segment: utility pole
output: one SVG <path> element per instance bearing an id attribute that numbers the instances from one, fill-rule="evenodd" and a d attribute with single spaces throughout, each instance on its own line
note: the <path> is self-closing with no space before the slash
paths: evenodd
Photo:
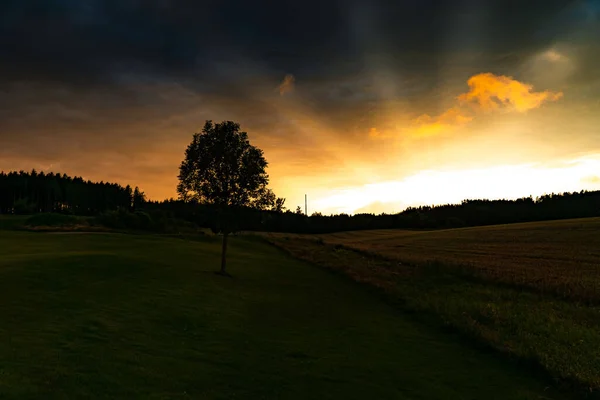
<path id="1" fill-rule="evenodd" d="M 305 194 L 305 215 L 308 216 L 307 209 L 307 194 Z"/>

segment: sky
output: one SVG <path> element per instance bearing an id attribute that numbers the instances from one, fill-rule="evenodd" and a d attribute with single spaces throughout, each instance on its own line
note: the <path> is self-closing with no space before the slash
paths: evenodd
<path id="1" fill-rule="evenodd" d="M 239 122 L 253 144 L 264 150 L 273 189 L 291 209 L 303 204 L 307 193 L 309 213 L 399 212 L 408 206 L 453 203 L 469 198 L 514 198 L 569 191 L 600 190 L 600 25 L 600 1 L 596 0 L 364 0 L 247 1 L 243 0 L 5 0 L 0 3 L 0 170 L 43 170 L 141 187 L 152 201 L 176 197 L 177 173 L 187 145 L 207 120 Z"/>

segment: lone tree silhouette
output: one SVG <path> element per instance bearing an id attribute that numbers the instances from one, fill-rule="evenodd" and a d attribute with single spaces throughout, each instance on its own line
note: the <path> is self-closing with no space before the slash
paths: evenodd
<path id="1" fill-rule="evenodd" d="M 217 231 L 223 234 L 221 268 L 220 273 L 226 276 L 226 255 L 228 235 L 236 229 L 235 211 L 245 207 L 265 210 L 274 208 L 278 200 L 273 192 L 267 188 L 269 177 L 265 170 L 268 164 L 263 155 L 262 150 L 250 144 L 247 133 L 240 131 L 240 124 L 230 121 L 213 124 L 212 120 L 207 120 L 201 133 L 195 133 L 185 152 L 185 158 L 181 164 L 177 190 L 181 198 L 186 201 L 194 201 L 215 206 L 218 214 L 218 224 Z"/>

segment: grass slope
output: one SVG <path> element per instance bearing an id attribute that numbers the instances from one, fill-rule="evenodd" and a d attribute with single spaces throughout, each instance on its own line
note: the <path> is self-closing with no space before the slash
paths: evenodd
<path id="1" fill-rule="evenodd" d="M 486 353 L 464 346 L 453 337 L 435 332 L 414 323 L 357 285 L 293 259 L 255 239 L 232 238 L 229 263 L 234 279 L 224 278 L 211 273 L 218 264 L 219 250 L 218 238 L 205 238 L 197 241 L 113 234 L 54 234 L 0 231 L 0 342 L 0 398 L 14 399 L 63 398 L 227 398 L 346 399 L 383 398 L 408 399 L 563 399 L 542 382 Z"/>

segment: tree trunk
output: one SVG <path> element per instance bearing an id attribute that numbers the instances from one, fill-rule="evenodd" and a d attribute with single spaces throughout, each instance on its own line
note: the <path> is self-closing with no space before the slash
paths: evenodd
<path id="1" fill-rule="evenodd" d="M 227 275 L 226 268 L 226 257 L 227 243 L 228 235 L 229 234 L 225 233 L 223 234 L 222 249 L 221 268 L 220 273 L 224 275 Z"/>

